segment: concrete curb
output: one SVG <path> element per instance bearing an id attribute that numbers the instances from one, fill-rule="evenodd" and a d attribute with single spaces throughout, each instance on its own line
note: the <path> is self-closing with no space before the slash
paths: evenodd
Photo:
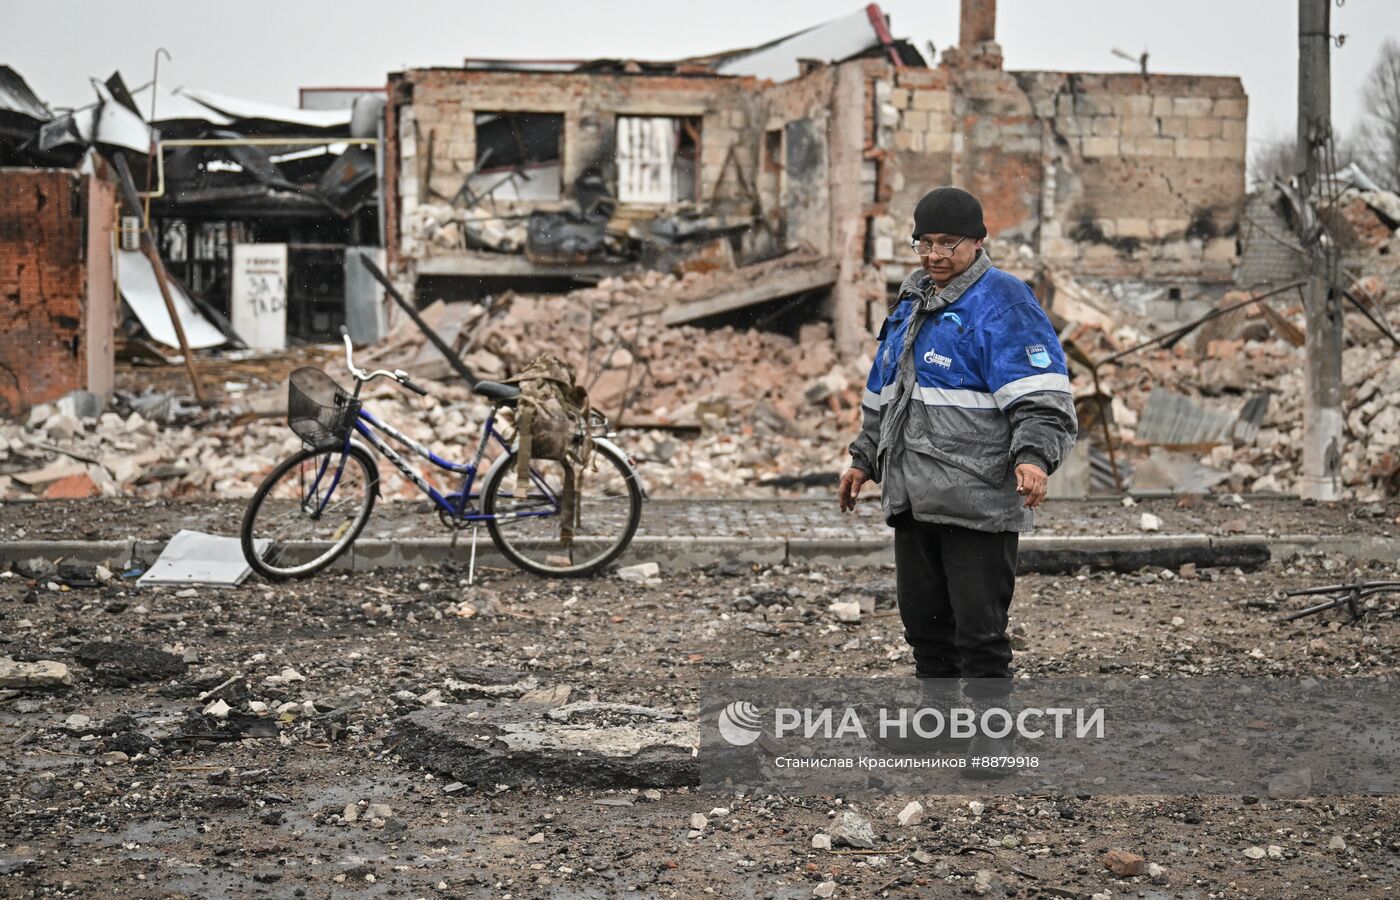
<path id="1" fill-rule="evenodd" d="M 1362 560 L 1389 562 L 1400 561 L 1400 538 L 1389 538 L 1374 536 L 1350 536 L 1282 535 L 1268 539 L 1276 555 L 1282 557 L 1298 553 L 1340 553 L 1348 557 Z"/>
<path id="2" fill-rule="evenodd" d="M 1053 574 L 1074 572 L 1083 567 L 1132 571 L 1145 566 L 1176 568 L 1184 564 L 1250 568 L 1295 554 L 1338 553 L 1357 560 L 1400 562 L 1400 538 L 1336 535 L 1242 535 L 1215 537 L 1204 534 L 1170 534 L 1162 535 L 1078 536 L 1030 535 L 1020 541 L 1020 571 Z M 767 566 L 794 563 L 818 566 L 871 567 L 893 563 L 892 541 L 885 539 L 750 538 L 703 536 L 637 536 L 619 564 L 653 561 L 670 573 L 728 562 Z M 36 558 L 106 564 L 112 567 L 149 566 L 164 548 L 164 541 L 139 540 L 104 541 L 0 541 L 0 565 Z M 470 535 L 462 535 L 454 545 L 449 538 L 362 539 L 333 567 L 340 570 L 431 566 L 450 560 L 465 564 L 470 554 Z M 483 532 L 477 543 L 477 564 L 484 567 L 512 568 Z"/>

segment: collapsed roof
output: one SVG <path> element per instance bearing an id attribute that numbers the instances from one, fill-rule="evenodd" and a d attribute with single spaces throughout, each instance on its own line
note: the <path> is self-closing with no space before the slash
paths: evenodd
<path id="1" fill-rule="evenodd" d="M 372 149 L 382 109 L 382 95 L 364 94 L 351 109 L 303 110 L 184 87 L 171 90 L 149 83 L 129 91 L 118 72 L 104 82 L 92 81 L 96 102 L 56 117 L 15 70 L 0 66 L 0 164 L 76 166 L 90 147 L 106 155 L 121 154 L 138 182 L 153 185 L 153 206 L 188 217 L 276 214 L 348 217 L 375 201 L 376 162 Z M 150 174 L 145 170 L 157 147 L 161 156 Z M 268 138 L 286 138 L 287 144 L 268 143 Z"/>
<path id="2" fill-rule="evenodd" d="M 463 61 L 467 69 L 511 71 L 718 75 L 723 76 L 749 76 L 779 82 L 799 77 L 804 61 L 813 60 L 835 63 L 866 56 L 886 57 L 898 66 L 926 67 L 927 61 L 911 43 L 891 36 L 885 15 L 877 4 L 871 3 L 858 11 L 794 33 L 758 46 L 669 61 L 647 61 L 628 59 L 507 59 L 472 57 Z"/>

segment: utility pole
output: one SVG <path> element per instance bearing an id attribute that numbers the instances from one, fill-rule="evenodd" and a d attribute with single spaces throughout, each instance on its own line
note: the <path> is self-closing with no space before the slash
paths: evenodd
<path id="1" fill-rule="evenodd" d="M 1335 245 L 1325 238 L 1316 200 L 1324 171 L 1324 155 L 1332 136 L 1330 110 L 1330 0 L 1299 0 L 1299 59 L 1296 170 L 1298 174 L 1302 241 L 1308 252 L 1311 273 L 1307 284 L 1305 302 L 1305 356 L 1303 474 L 1299 491 L 1304 498 L 1325 501 L 1339 499 L 1341 491 L 1340 466 L 1343 417 L 1341 406 L 1343 321 L 1340 296 L 1330 281 L 1337 268 L 1332 264 Z"/>

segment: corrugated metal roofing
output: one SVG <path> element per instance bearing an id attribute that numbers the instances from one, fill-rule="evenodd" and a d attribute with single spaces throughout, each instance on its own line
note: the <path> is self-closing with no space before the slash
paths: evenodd
<path id="1" fill-rule="evenodd" d="M 8 66 L 0 66 L 0 110 L 17 113 L 42 122 L 50 121 L 54 116 L 18 73 Z"/>

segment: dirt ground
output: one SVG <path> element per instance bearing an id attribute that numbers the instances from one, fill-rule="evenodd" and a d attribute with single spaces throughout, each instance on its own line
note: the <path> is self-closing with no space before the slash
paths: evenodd
<path id="1" fill-rule="evenodd" d="M 140 589 L 121 583 L 66 589 L 13 572 L 0 579 L 0 641 L 15 660 L 63 660 L 75 673 L 71 689 L 0 693 L 0 797 L 0 894 L 7 896 L 212 897 L 809 897 L 833 880 L 835 896 L 1230 897 L 1391 896 L 1400 877 L 1400 801 L 1394 798 L 1116 797 L 1015 795 L 980 786 L 964 797 L 919 797 L 928 812 L 922 824 L 901 827 L 895 818 L 909 797 L 854 801 L 879 835 L 873 852 L 812 849 L 812 836 L 831 827 L 848 798 L 669 789 L 658 791 L 469 786 L 402 761 L 391 738 L 396 718 L 434 702 L 461 699 L 459 683 L 526 678 L 585 697 L 694 712 L 703 680 L 718 677 L 900 674 L 909 669 L 888 570 L 748 570 L 732 566 L 640 585 L 609 578 L 567 583 L 493 572 L 469 589 L 459 568 L 397 570 L 271 586 L 254 581 L 238 589 Z M 1342 580 L 1352 566 L 1328 558 L 1275 562 L 1256 573 L 1206 570 L 1186 579 L 1159 572 L 1021 578 L 1013 611 L 1019 671 L 1032 674 L 1251 675 L 1397 675 L 1400 630 L 1386 600 L 1354 626 L 1337 614 L 1277 625 L 1276 590 Z M 852 591 L 875 594 L 880 606 L 859 624 L 837 624 L 828 602 Z M 1100 859 L 1116 847 L 1162 868 L 1156 877 L 1116 878 Z M 233 709 L 227 721 L 201 715 L 211 689 Z M 1360 575 L 1396 578 L 1393 566 L 1370 565 Z M 709 820 L 698 836 L 688 837 L 695 812 Z M 104 654 L 89 641 L 128 642 Z"/>

